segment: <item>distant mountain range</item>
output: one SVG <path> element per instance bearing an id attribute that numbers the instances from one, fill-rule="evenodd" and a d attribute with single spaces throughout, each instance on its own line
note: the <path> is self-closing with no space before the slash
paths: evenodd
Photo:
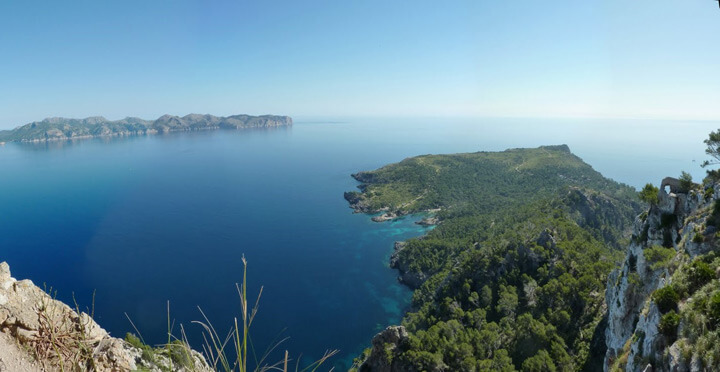
<path id="1" fill-rule="evenodd" d="M 12 130 L 0 131 L 0 142 L 39 142 L 110 136 L 125 136 L 164 133 L 178 131 L 192 131 L 197 130 L 222 129 L 266 128 L 288 126 L 292 126 L 292 118 L 287 116 L 265 115 L 260 116 L 240 115 L 221 117 L 210 115 L 190 114 L 182 117 L 170 115 L 164 115 L 154 121 L 131 117 L 114 121 L 108 120 L 103 117 L 91 117 L 83 119 L 53 118 L 48 118 L 38 122 L 33 122 L 16 128 Z"/>

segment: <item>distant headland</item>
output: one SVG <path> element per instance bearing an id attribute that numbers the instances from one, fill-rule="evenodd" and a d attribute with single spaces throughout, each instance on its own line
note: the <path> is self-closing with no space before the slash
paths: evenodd
<path id="1" fill-rule="evenodd" d="M 182 117 L 170 115 L 164 115 L 155 120 L 146 120 L 134 117 L 113 121 L 100 117 L 91 117 L 83 119 L 53 118 L 48 118 L 38 122 L 33 122 L 10 130 L 0 131 L 0 142 L 41 142 L 98 137 L 143 135 L 173 132 L 218 129 L 266 128 L 291 126 L 293 122 L 291 117 L 287 116 L 265 115 L 258 116 L 244 115 L 236 115 L 221 117 L 210 115 L 190 114 Z"/>

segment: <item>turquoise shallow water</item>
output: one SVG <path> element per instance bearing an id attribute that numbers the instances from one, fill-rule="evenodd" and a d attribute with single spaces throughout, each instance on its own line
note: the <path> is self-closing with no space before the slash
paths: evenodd
<path id="1" fill-rule="evenodd" d="M 221 131 L 33 145 L 8 144 L 0 148 L 0 260 L 9 261 L 15 277 L 28 278 L 57 290 L 58 298 L 71 302 L 73 294 L 84 306 L 90 306 L 94 290 L 96 319 L 117 337 L 132 329 L 124 314 L 128 313 L 149 343 L 163 342 L 166 330 L 166 301 L 170 300 L 173 319 L 190 331 L 191 340 L 199 347 L 198 328 L 189 323 L 201 318 L 196 306 L 201 306 L 218 328 L 227 328 L 240 305 L 233 284 L 241 280 L 241 256 L 248 257 L 251 294 L 265 286 L 253 335 L 257 349 L 262 349 L 278 336 L 291 338 L 280 347 L 308 359 L 319 357 L 326 348 L 342 350 L 334 364 L 341 370 L 368 344 L 372 335 L 389 324 L 398 323 L 410 300 L 410 292 L 396 282 L 396 274 L 386 266 L 394 242 L 425 233 L 412 217 L 381 224 L 371 222 L 369 216 L 353 214 L 341 196 L 357 184 L 349 175 L 420 154 L 493 150 L 564 143 L 603 174 L 636 187 L 688 169 L 698 179 L 703 173 L 696 164 L 704 158 L 702 140 L 718 123 L 482 119 L 340 119 L 328 122 L 299 118 L 293 128 L 273 130 Z"/>

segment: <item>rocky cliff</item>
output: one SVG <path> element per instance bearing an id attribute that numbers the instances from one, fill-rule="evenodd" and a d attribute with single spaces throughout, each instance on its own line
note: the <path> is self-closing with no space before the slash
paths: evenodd
<path id="1" fill-rule="evenodd" d="M 715 207 L 720 194 L 718 185 L 709 182 L 704 186 L 697 185 L 690 190 L 667 193 L 662 187 L 658 194 L 658 202 L 635 220 L 633 238 L 627 249 L 622 267 L 613 271 L 608 280 L 606 298 L 608 316 L 605 337 L 607 348 L 604 366 L 605 371 L 716 371 L 720 364 L 716 330 L 718 322 L 713 312 L 720 309 L 720 296 L 716 271 L 720 265 L 714 254 L 717 247 L 716 236 L 719 208 Z M 718 305 L 713 304 L 713 298 L 718 298 Z"/>
<path id="2" fill-rule="evenodd" d="M 270 128 L 292 125 L 292 118 L 286 116 L 264 115 L 260 116 L 242 115 L 236 115 L 225 117 L 209 115 L 190 114 L 182 117 L 170 115 L 164 115 L 154 121 L 131 117 L 115 121 L 111 121 L 101 117 L 91 117 L 83 119 L 51 118 L 21 126 L 10 131 L 0 131 L 0 141 L 39 142 L 98 137 L 139 135 L 184 131 L 219 129 Z"/>
<path id="3" fill-rule="evenodd" d="M 146 346 L 136 347 L 124 340 L 112 337 L 87 314 L 83 312 L 77 312 L 65 304 L 56 300 L 28 280 L 17 280 L 11 277 L 8 263 L 2 262 L 0 266 L 0 339 L 0 371 L 54 371 L 58 370 L 125 371 L 141 370 L 146 371 L 211 371 L 202 355 L 181 344 L 174 345 L 183 350 L 175 350 L 167 346 L 162 350 L 153 350 Z"/>

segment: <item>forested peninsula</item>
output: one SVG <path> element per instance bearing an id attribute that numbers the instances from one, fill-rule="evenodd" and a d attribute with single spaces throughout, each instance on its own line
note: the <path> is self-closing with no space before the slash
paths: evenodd
<path id="1" fill-rule="evenodd" d="M 713 370 L 720 365 L 719 325 L 720 315 L 720 259 L 716 256 L 715 234 L 720 216 L 716 178 L 708 177 L 701 186 L 688 179 L 667 179 L 670 190 L 647 185 L 640 198 L 633 188 L 605 178 L 563 146 L 450 155 L 427 155 L 410 158 L 374 171 L 356 173 L 360 191 L 344 194 L 356 212 L 379 214 L 378 222 L 417 212 L 434 213 L 438 225 L 425 236 L 397 243 L 390 265 L 400 271 L 400 280 L 415 290 L 411 306 L 400 325 L 389 327 L 374 337 L 372 344 L 356 361 L 356 371 L 630 371 Z"/>
<path id="2" fill-rule="evenodd" d="M 114 121 L 108 120 L 103 117 L 91 117 L 83 119 L 53 118 L 48 118 L 38 122 L 33 122 L 16 128 L 12 130 L 0 131 L 0 142 L 40 142 L 98 137 L 125 136 L 153 134 L 181 131 L 190 131 L 220 129 L 269 128 L 291 126 L 293 122 L 291 117 L 287 116 L 265 115 L 260 116 L 242 115 L 235 115 L 224 117 L 210 115 L 190 114 L 182 117 L 170 115 L 164 115 L 155 120 L 148 120 L 132 117 Z"/>

